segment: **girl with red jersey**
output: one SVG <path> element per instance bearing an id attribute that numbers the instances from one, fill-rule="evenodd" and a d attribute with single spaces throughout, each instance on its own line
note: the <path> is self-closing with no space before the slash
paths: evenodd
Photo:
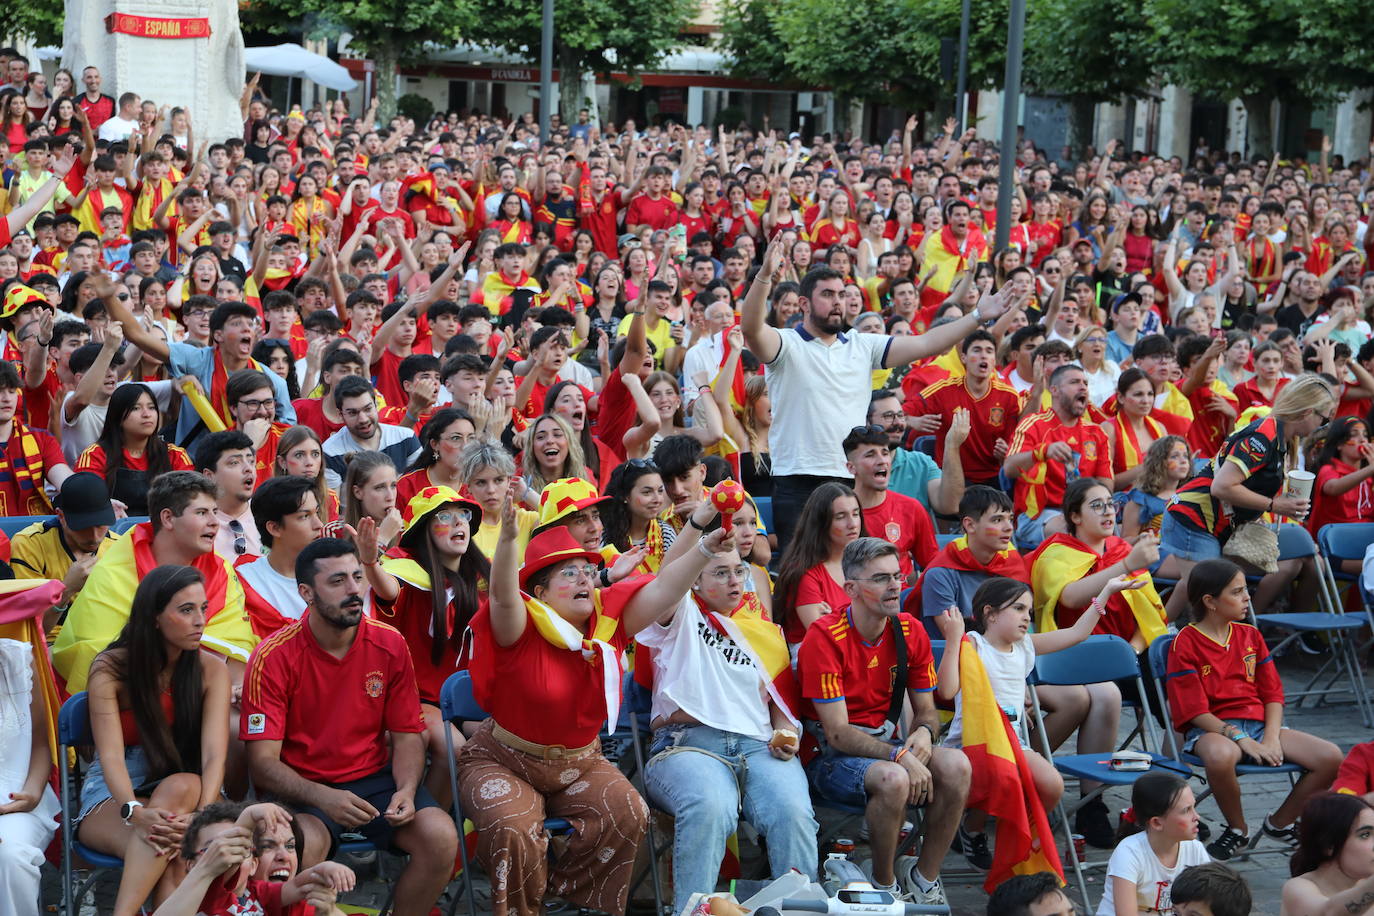
<path id="1" fill-rule="evenodd" d="M 1313 510 L 1306 525 L 1314 535 L 1326 524 L 1366 522 L 1374 511 L 1374 487 L 1371 482 L 1374 472 L 1374 445 L 1370 441 L 1365 420 L 1353 417 L 1339 417 L 1331 423 L 1322 448 L 1311 470 L 1317 474 L 1313 492 Z M 1359 560 L 1341 561 L 1345 571 L 1359 574 L 1361 566 Z"/>

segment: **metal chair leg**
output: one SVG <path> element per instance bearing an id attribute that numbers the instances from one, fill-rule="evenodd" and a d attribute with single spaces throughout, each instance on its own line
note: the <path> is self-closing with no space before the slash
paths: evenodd
<path id="1" fill-rule="evenodd" d="M 452 728 L 451 722 L 445 720 L 445 746 L 449 769 L 450 784 L 453 802 L 453 814 L 458 834 L 460 857 L 463 864 L 463 879 L 468 900 L 469 916 L 477 916 L 474 887 L 471 872 L 471 864 L 467 855 L 465 837 L 464 823 L 456 773 L 456 760 L 451 741 L 451 736 L 448 730 Z M 452 916 L 453 905 L 450 906 L 450 916 Z M 456 905 L 456 896 L 453 904 Z"/>

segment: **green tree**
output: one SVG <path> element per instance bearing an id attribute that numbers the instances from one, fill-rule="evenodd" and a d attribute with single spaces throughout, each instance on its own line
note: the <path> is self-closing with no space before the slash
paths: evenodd
<path id="1" fill-rule="evenodd" d="M 782 84 L 793 82 L 796 76 L 788 67 L 781 37 L 777 32 L 776 14 L 780 6 L 775 0 L 727 0 L 717 7 L 720 13 L 722 33 L 719 48 L 728 60 L 731 74 L 737 77 Z"/>
<path id="2" fill-rule="evenodd" d="M 556 0 L 554 18 L 554 51 L 559 74 L 560 110 L 565 123 L 574 120 L 578 108 L 585 105 L 581 80 L 586 73 L 606 74 L 623 71 L 634 80 L 639 72 L 657 67 L 668 52 L 683 44 L 682 34 L 700 6 L 700 0 Z M 468 39 L 526 57 L 532 64 L 538 61 L 543 5 L 533 0 L 512 4 L 502 0 L 474 0 L 476 14 L 474 27 L 465 35 Z"/>
<path id="3" fill-rule="evenodd" d="M 953 88 L 941 80 L 939 64 L 941 38 L 957 38 L 959 30 L 960 0 L 873 0 L 865 5 L 861 14 L 847 15 L 830 0 L 781 0 L 772 16 L 788 68 L 800 81 L 828 87 L 840 96 L 910 108 L 927 107 Z M 1008 3 L 1004 0 L 973 4 L 970 36 L 969 87 L 995 86 L 1003 77 Z"/>
<path id="4" fill-rule="evenodd" d="M 1154 62 L 1154 33 L 1137 0 L 1037 0 L 1028 11 L 1025 51 L 1027 83 L 1037 91 L 1064 95 L 1071 105 L 1072 143 L 1079 152 L 1090 143 L 1095 105 L 1102 103 L 1117 103 L 1149 94 Z"/>
<path id="5" fill-rule="evenodd" d="M 1240 98 L 1247 112 L 1247 142 L 1251 156 L 1267 156 L 1273 154 L 1271 102 L 1327 104 L 1368 81 L 1368 49 L 1374 40 L 1374 20 L 1367 5 L 1348 0 L 1328 0 L 1314 6 L 1301 0 L 1219 0 L 1203 10 L 1188 0 L 1145 0 L 1143 10 L 1155 33 L 1162 76 L 1199 94 L 1222 99 Z"/>
<path id="6" fill-rule="evenodd" d="M 29 39 L 37 45 L 61 45 L 63 40 L 64 6 L 62 0 L 35 0 L 29 3 L 9 3 L 0 8 L 0 34 L 9 39 Z"/>
<path id="7" fill-rule="evenodd" d="M 311 37 L 336 36 L 346 31 L 351 34 L 350 47 L 371 58 L 376 65 L 378 105 L 383 117 L 390 117 L 396 110 L 396 72 L 399 65 L 425 60 L 429 50 L 426 45 L 446 47 L 456 44 L 474 21 L 473 6 L 466 0 L 252 0 L 239 11 L 244 27 L 280 31 L 283 21 L 295 21 L 304 15 L 315 14 L 307 32 Z"/>

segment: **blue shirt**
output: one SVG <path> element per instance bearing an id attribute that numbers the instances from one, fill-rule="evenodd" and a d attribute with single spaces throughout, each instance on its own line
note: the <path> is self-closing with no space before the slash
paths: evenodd
<path id="1" fill-rule="evenodd" d="M 1107 333 L 1107 359 L 1119 365 L 1132 358 L 1133 345 L 1127 344 L 1120 339 L 1116 331 L 1112 330 Z"/>
<path id="2" fill-rule="evenodd" d="M 889 474 L 889 490 L 916 499 L 930 512 L 934 512 L 929 500 L 929 483 L 941 479 L 942 473 L 940 468 L 932 457 L 922 452 L 897 448 L 892 454 L 892 464 Z"/>
<path id="3" fill-rule="evenodd" d="M 168 370 L 175 379 L 190 374 L 197 378 L 208 395 L 212 390 L 215 365 L 219 349 L 215 347 L 198 347 L 185 343 L 175 342 L 169 344 Z M 275 400 L 275 419 L 281 422 L 295 424 L 296 416 L 285 382 L 280 376 L 255 361 L 250 363 L 251 367 L 261 370 L 271 383 Z M 198 426 L 204 429 L 200 416 L 185 404 L 179 415 L 175 441 L 184 448 L 189 445 L 188 441 Z"/>

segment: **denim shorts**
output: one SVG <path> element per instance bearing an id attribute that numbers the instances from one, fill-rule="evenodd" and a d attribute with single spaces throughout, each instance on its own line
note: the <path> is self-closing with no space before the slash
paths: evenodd
<path id="1" fill-rule="evenodd" d="M 1239 728 L 1245 736 L 1259 743 L 1263 740 L 1265 730 L 1263 721 L 1242 719 L 1224 719 L 1225 724 Z M 1194 747 L 1199 739 L 1209 732 L 1194 726 L 1187 731 L 1182 749 L 1186 753 L 1193 753 Z"/>
<path id="2" fill-rule="evenodd" d="M 1045 524 L 1055 518 L 1062 516 L 1062 510 L 1054 508 L 1044 508 L 1038 517 L 1033 518 L 1023 512 L 1017 516 L 1014 538 L 1018 549 L 1023 555 L 1028 554 L 1039 546 L 1046 539 Z"/>
<path id="3" fill-rule="evenodd" d="M 1161 556 L 1173 555 L 1183 560 L 1196 563 L 1221 557 L 1221 545 L 1218 539 L 1210 533 L 1199 531 L 1176 520 L 1173 514 L 1166 511 L 1161 527 L 1159 545 Z"/>
<path id="4" fill-rule="evenodd" d="M 99 806 L 113 797 L 111 791 L 106 783 L 100 758 L 96 756 L 87 769 L 80 791 L 80 809 L 75 824 L 79 825 L 81 821 Z M 125 746 L 124 761 L 130 781 L 137 795 L 140 786 L 146 784 L 148 772 L 148 764 L 146 756 L 141 746 Z"/>

